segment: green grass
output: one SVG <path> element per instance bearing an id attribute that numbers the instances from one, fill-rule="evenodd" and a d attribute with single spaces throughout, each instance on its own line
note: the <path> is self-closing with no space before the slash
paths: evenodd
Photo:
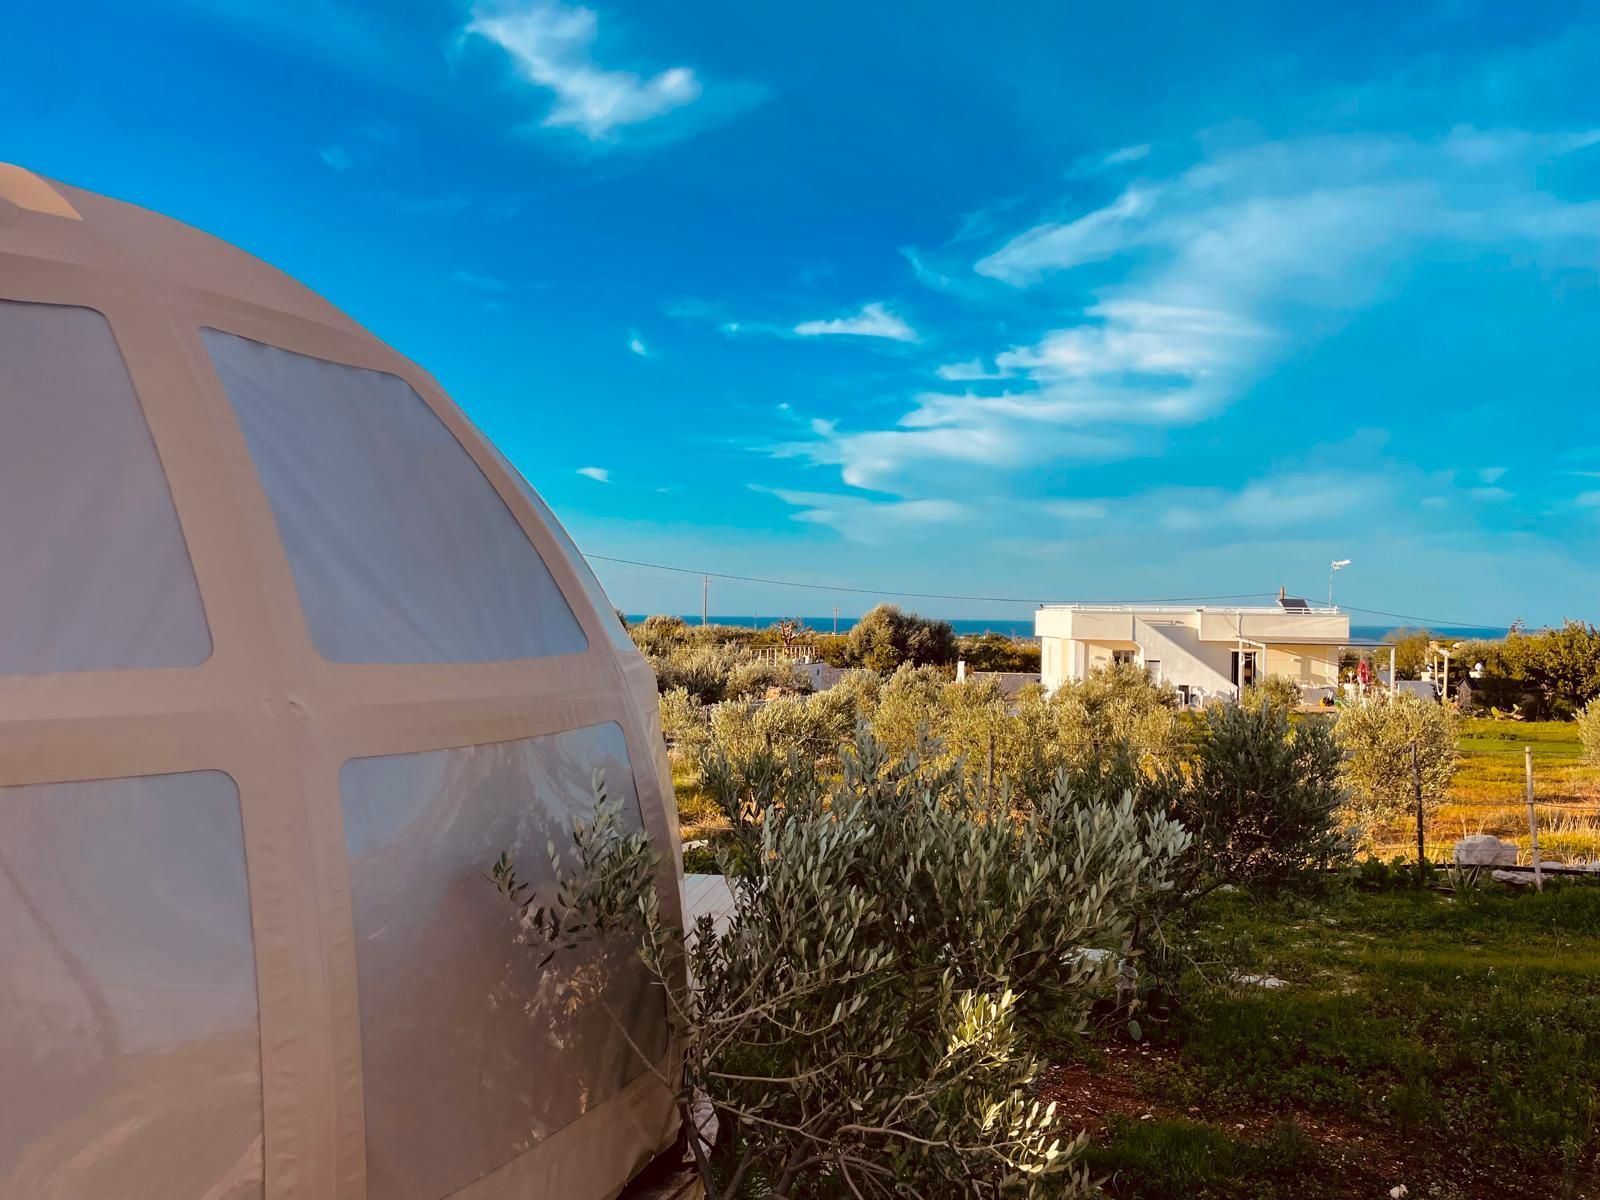
<path id="1" fill-rule="evenodd" d="M 1169 1043 L 1170 1065 L 1150 1085 L 1167 1104 L 1246 1113 L 1293 1113 L 1352 1122 L 1398 1140 L 1420 1161 L 1467 1161 L 1476 1170 L 1545 1181 L 1550 1195 L 1600 1195 L 1600 886 L 1568 885 L 1537 895 L 1486 891 L 1453 897 L 1426 890 L 1343 895 L 1323 905 L 1256 902 L 1243 895 L 1220 896 L 1207 908 L 1204 935 L 1212 945 L 1248 946 L 1249 969 L 1288 980 L 1286 989 L 1202 987 L 1158 1035 Z M 1130 1197 L 1178 1195 L 1307 1196 L 1305 1191 L 1229 1191 L 1205 1173 L 1225 1181 L 1251 1166 L 1252 1144 L 1218 1147 L 1219 1130 L 1150 1129 L 1118 1127 L 1097 1161 L 1120 1164 Z"/>
<path id="2" fill-rule="evenodd" d="M 1525 797 L 1524 746 L 1533 749 L 1536 799 L 1543 850 L 1564 861 L 1600 859 L 1600 768 L 1586 763 L 1575 722 L 1516 722 L 1471 718 L 1462 721 L 1461 757 L 1448 800 L 1431 816 L 1426 839 L 1430 855 L 1448 860 L 1455 839 L 1483 832 L 1518 842 L 1529 861 Z M 1381 856 L 1413 852 L 1414 828 L 1403 822 L 1379 834 L 1377 850 Z"/>
<path id="3" fill-rule="evenodd" d="M 1315 1173 L 1318 1151 L 1294 1125 L 1280 1122 L 1259 1142 L 1240 1140 L 1213 1126 L 1185 1119 L 1134 1120 L 1119 1118 L 1112 1123 L 1107 1140 L 1088 1149 L 1085 1162 L 1110 1195 L 1134 1197 L 1184 1197 L 1193 1200 L 1256 1200 L 1263 1197 L 1292 1196 L 1299 1200 L 1321 1200 L 1342 1194 Z"/>

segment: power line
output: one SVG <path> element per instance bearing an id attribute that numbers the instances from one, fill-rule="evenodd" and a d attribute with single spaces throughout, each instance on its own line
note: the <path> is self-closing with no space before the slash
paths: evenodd
<path id="1" fill-rule="evenodd" d="M 690 575 L 820 591 L 861 594 L 902 598 L 940 599 L 1025 604 L 1038 606 L 1052 602 L 1033 598 L 990 596 L 904 591 L 775 579 L 709 571 L 587 553 L 587 559 Z M 1158 604 L 1258 598 L 1277 594 L 1271 591 L 1225 595 L 1172 597 L 1137 601 L 1105 601 L 1111 603 Z"/>
<path id="2" fill-rule="evenodd" d="M 1432 627 L 1479 629 L 1490 629 L 1500 627 L 1490 623 L 1475 623 L 1443 620 L 1370 609 L 1348 604 L 1340 606 L 1359 613 L 1383 616 L 1401 620 L 1418 622 L 1423 626 Z"/>
<path id="3" fill-rule="evenodd" d="M 907 591 L 778 579 L 704 570 L 596 554 L 584 554 L 585 559 L 688 575 L 817 591 L 870 595 L 887 597 L 1044 605 L 1052 601 L 1024 597 Z M 1499 628 L 1492 624 L 1441 620 L 1345 604 L 1340 606 L 1350 611 L 1416 622 L 1432 627 L 1476 629 Z M 1083 603 L 1159 604 L 1254 599 L 1277 596 L 1275 591 L 1218 595 L 1170 597 L 1140 600 L 1088 601 Z"/>

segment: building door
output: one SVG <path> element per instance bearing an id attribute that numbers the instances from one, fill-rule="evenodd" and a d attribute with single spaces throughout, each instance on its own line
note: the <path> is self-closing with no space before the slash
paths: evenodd
<path id="1" fill-rule="evenodd" d="M 1231 651 L 1231 671 L 1233 683 L 1241 689 L 1251 686 L 1257 681 L 1257 651 Z"/>

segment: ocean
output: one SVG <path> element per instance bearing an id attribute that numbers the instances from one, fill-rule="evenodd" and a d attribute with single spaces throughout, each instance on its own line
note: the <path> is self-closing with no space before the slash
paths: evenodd
<path id="1" fill-rule="evenodd" d="M 1020 619 L 996 618 L 946 618 L 958 635 L 977 635 L 987 633 L 997 633 L 1010 637 L 1032 637 L 1034 627 L 1032 616 Z M 1492 639 L 1504 638 L 1508 628 L 1486 627 L 1452 627 L 1439 632 L 1455 640 Z M 772 625 L 777 618 L 749 615 L 713 615 L 709 619 L 711 624 L 760 628 Z M 1352 624 L 1351 635 L 1356 638 L 1380 640 L 1397 629 L 1414 628 L 1418 625 L 1390 625 Z M 804 617 L 798 618 L 812 630 L 823 633 L 834 632 L 836 619 L 830 615 L 822 617 Z M 842 634 L 848 632 L 858 618 L 840 615 L 837 619 L 837 631 Z M 685 614 L 681 618 L 690 624 L 700 624 L 700 614 Z M 644 620 L 644 615 L 628 614 L 628 621 L 633 622 Z"/>

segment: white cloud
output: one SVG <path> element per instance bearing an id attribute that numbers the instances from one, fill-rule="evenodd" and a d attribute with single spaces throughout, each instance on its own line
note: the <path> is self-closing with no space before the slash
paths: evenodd
<path id="1" fill-rule="evenodd" d="M 1110 514 L 1110 508 L 1105 502 L 1096 500 L 1055 500 L 1042 503 L 1038 506 L 1043 512 L 1066 521 L 1092 521 L 1105 519 Z"/>
<path id="2" fill-rule="evenodd" d="M 1224 526 L 1258 530 L 1277 530 L 1329 522 L 1372 510 L 1393 496 L 1393 484 L 1383 477 L 1339 472 L 1290 473 L 1253 481 L 1235 493 L 1212 489 L 1172 489 L 1154 497 L 1163 509 L 1159 523 L 1170 532 L 1209 530 Z"/>
<path id="3" fill-rule="evenodd" d="M 1106 155 L 1102 161 L 1108 166 L 1120 165 L 1141 160 L 1149 154 L 1152 147 L 1148 144 L 1138 144 L 1123 147 Z"/>
<path id="4" fill-rule="evenodd" d="M 631 333 L 628 343 L 628 348 L 632 354 L 641 357 L 650 357 L 650 351 L 637 332 Z"/>
<path id="5" fill-rule="evenodd" d="M 1506 489 L 1496 486 L 1483 486 L 1470 489 L 1470 494 L 1476 499 L 1488 502 L 1502 502 L 1510 499 L 1512 494 Z"/>
<path id="6" fill-rule="evenodd" d="M 608 468 L 585 466 L 577 469 L 576 473 L 598 482 L 605 483 L 611 482 Z"/>
<path id="7" fill-rule="evenodd" d="M 985 366 L 980 358 L 966 361 L 939 365 L 936 369 L 936 375 L 949 381 L 966 382 L 1001 379 L 1007 377 L 1009 372 L 998 369 L 992 370 Z"/>
<path id="8" fill-rule="evenodd" d="M 832 319 L 803 321 L 795 326 L 793 332 L 802 337 L 823 336 L 850 336 L 885 339 L 903 342 L 916 342 L 919 336 L 902 318 L 890 311 L 880 302 L 867 303 L 856 315 Z"/>
<path id="9" fill-rule="evenodd" d="M 461 285 L 484 291 L 503 293 L 509 289 L 506 282 L 495 277 L 475 273 L 463 270 L 456 270 L 452 276 L 452 280 Z"/>
<path id="10" fill-rule="evenodd" d="M 1010 328 L 1028 303 L 1044 316 L 1037 339 L 998 346 L 993 353 L 935 368 L 941 378 L 974 385 L 966 394 L 920 394 L 889 427 L 846 433 L 831 425 L 807 452 L 814 461 L 836 464 L 849 483 L 894 492 L 922 488 L 954 465 L 1009 470 L 1051 460 L 1151 451 L 1149 429 L 1204 420 L 1222 411 L 1283 359 L 1398 286 L 1394 264 L 1426 245 L 1442 242 L 1515 247 L 1524 260 L 1591 269 L 1600 239 L 1600 202 L 1567 200 L 1544 190 L 1540 166 L 1551 157 L 1594 142 L 1595 135 L 1457 131 L 1443 140 L 1357 135 L 1270 142 L 1218 154 L 1165 179 L 1132 185 L 1098 209 L 1023 230 L 974 263 L 974 271 L 1011 296 L 1000 308 Z M 1038 286 L 1091 264 L 1113 260 L 1113 267 L 1066 278 L 1060 287 Z M 1010 381 L 998 395 L 982 385 L 1003 379 Z M 1063 313 L 1058 296 L 1074 295 L 1074 308 Z M 1304 497 L 1288 496 L 1289 513 L 1305 505 Z"/>
<path id="11" fill-rule="evenodd" d="M 595 141 L 609 140 L 619 128 L 645 122 L 690 104 L 701 96 L 702 86 L 693 68 L 674 66 L 647 78 L 633 72 L 601 68 L 591 55 L 598 31 L 597 15 L 588 8 L 564 6 L 551 0 L 534 0 L 530 3 L 476 7 L 464 32 L 490 40 L 509 55 L 518 74 L 528 82 L 551 92 L 556 100 L 542 122 L 547 127 L 570 128 Z"/>
<path id="12" fill-rule="evenodd" d="M 938 529 L 967 519 L 972 513 L 967 505 L 942 499 L 877 500 L 846 494 L 798 491 L 751 484 L 752 490 L 768 494 L 799 510 L 792 515 L 795 521 L 833 528 L 848 540 L 870 544 L 880 544 L 910 532 Z"/>
<path id="13" fill-rule="evenodd" d="M 341 145 L 333 144 L 321 148 L 318 153 L 323 162 L 332 169 L 345 172 L 354 166 L 354 161 L 348 150 Z"/>
<path id="14" fill-rule="evenodd" d="M 1587 508 L 1600 508 L 1600 490 L 1591 490 L 1579 494 L 1575 499 L 1575 503 L 1578 507 Z"/>
<path id="15" fill-rule="evenodd" d="M 1502 466 L 1480 468 L 1478 472 L 1479 479 L 1486 485 L 1496 484 L 1507 472 L 1507 468 Z"/>

